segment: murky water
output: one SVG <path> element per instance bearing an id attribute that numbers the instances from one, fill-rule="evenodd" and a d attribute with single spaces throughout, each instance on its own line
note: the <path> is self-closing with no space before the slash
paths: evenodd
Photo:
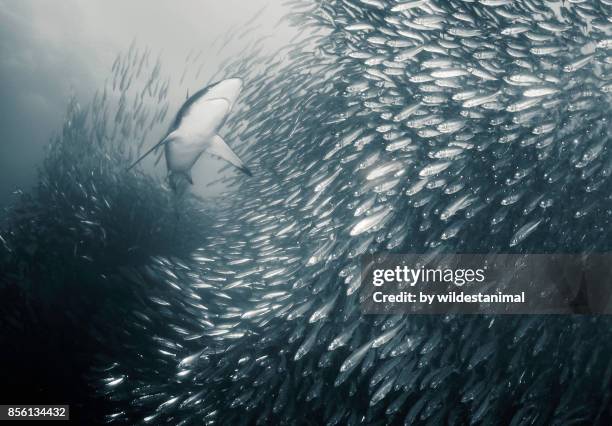
<path id="1" fill-rule="evenodd" d="M 246 82 L 241 95 L 221 133 L 254 173 L 250 178 L 228 168 L 220 171 L 217 196 L 177 195 L 170 191 L 153 157 L 143 168 L 125 171 L 137 154 L 153 144 L 151 135 L 168 125 L 180 104 L 168 101 L 168 92 L 180 89 L 180 76 L 165 76 L 162 58 L 135 44 L 118 56 L 106 84 L 91 102 L 72 103 L 61 135 L 52 143 L 36 190 L 21 199 L 6 219 L 1 242 L 3 343 L 20 342 L 14 355 L 3 354 L 2 364 L 40 383 L 39 395 L 46 400 L 57 394 L 82 406 L 80 416 L 90 422 L 196 424 L 274 423 L 381 424 L 535 424 L 610 423 L 611 370 L 610 323 L 606 317 L 362 316 L 359 306 L 359 255 L 373 251 L 494 253 L 595 252 L 610 250 L 612 156 L 609 149 L 610 120 L 611 6 L 607 1 L 552 4 L 542 1 L 429 1 L 346 0 L 327 3 L 291 2 L 295 14 L 285 18 L 298 28 L 298 36 L 273 55 L 259 50 L 262 40 L 254 39 L 210 80 L 238 76 Z M 32 390 L 11 379 L 16 395 Z M 186 61 L 186 70 L 193 69 L 193 56 Z"/>

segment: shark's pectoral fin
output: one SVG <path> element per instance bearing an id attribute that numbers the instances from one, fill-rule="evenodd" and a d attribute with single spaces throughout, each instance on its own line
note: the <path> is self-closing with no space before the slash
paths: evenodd
<path id="1" fill-rule="evenodd" d="M 158 154 L 157 152 L 157 157 L 154 164 L 156 166 L 161 160 L 163 156 L 163 151 L 161 150 L 159 150 Z"/>
<path id="2" fill-rule="evenodd" d="M 220 135 L 215 135 L 210 145 L 207 150 L 207 152 L 213 155 L 217 156 L 226 161 L 227 161 L 239 169 L 247 175 L 252 176 L 251 172 L 244 164 L 240 159 L 225 142 Z"/>
<path id="3" fill-rule="evenodd" d="M 169 141 L 172 134 L 169 134 L 159 142 L 156 144 L 142 155 L 133 163 L 129 166 L 127 170 L 129 171 L 131 169 L 139 163 L 150 154 L 157 151 L 162 145 Z M 156 164 L 160 161 L 158 160 L 162 157 L 161 156 L 156 160 L 155 164 Z"/>

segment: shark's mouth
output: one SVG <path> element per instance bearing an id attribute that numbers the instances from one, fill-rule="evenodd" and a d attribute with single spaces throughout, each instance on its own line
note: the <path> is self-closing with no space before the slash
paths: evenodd
<path id="1" fill-rule="evenodd" d="M 222 132 L 253 171 L 254 176 L 223 175 L 232 191 L 214 201 L 175 196 L 146 173 L 125 170 L 146 140 L 148 126 L 164 120 L 168 106 L 150 114 L 128 99 L 129 87 L 115 86 L 121 103 L 114 107 L 103 90 L 86 110 L 73 105 L 61 137 L 55 141 L 41 174 L 40 190 L 17 205 L 2 237 L 3 286 L 25 305 L 3 306 L 3 335 L 16 340 L 25 330 L 37 329 L 50 316 L 87 343 L 68 346 L 75 354 L 53 349 L 43 334 L 36 337 L 65 362 L 74 355 L 87 373 L 74 381 L 91 387 L 75 400 L 103 409 L 106 421 L 186 424 L 213 423 L 498 423 L 609 423 L 612 371 L 609 320 L 602 318 L 364 316 L 359 309 L 360 255 L 376 251 L 476 253 L 602 252 L 610 249 L 612 155 L 610 151 L 610 2 L 602 1 L 550 5 L 546 2 L 490 0 L 471 2 L 345 0 L 329 3 L 296 5 L 295 24 L 315 30 L 269 58 L 253 53 L 225 66 L 224 77 L 241 76 L 245 88 Z M 135 48 L 117 59 L 111 80 L 132 79 L 147 54 Z M 166 99 L 158 65 L 152 63 L 145 95 Z M 46 306 L 49 299 L 64 310 L 34 313 L 26 305 Z"/>

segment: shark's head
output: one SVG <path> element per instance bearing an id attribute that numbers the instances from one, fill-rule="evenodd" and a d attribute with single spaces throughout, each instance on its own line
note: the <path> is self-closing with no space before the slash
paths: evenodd
<path id="1" fill-rule="evenodd" d="M 205 96 L 205 99 L 211 99 L 220 98 L 225 99 L 229 102 L 229 106 L 230 110 L 231 110 L 236 102 L 239 95 L 241 91 L 243 83 L 242 79 L 234 77 L 234 78 L 225 79 L 217 83 L 208 90 Z"/>

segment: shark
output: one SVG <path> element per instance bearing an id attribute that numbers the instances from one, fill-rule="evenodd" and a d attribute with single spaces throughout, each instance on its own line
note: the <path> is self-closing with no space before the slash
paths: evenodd
<path id="1" fill-rule="evenodd" d="M 212 84 L 198 91 L 187 99 L 178 111 L 171 125 L 163 138 L 131 164 L 128 170 L 132 169 L 145 158 L 163 145 L 168 173 L 168 178 L 172 188 L 176 189 L 177 181 L 184 179 L 193 184 L 191 172 L 192 168 L 204 152 L 222 159 L 228 162 L 246 174 L 252 177 L 252 173 L 218 133 L 225 122 L 239 95 L 243 84 L 241 78 L 229 78 Z"/>

